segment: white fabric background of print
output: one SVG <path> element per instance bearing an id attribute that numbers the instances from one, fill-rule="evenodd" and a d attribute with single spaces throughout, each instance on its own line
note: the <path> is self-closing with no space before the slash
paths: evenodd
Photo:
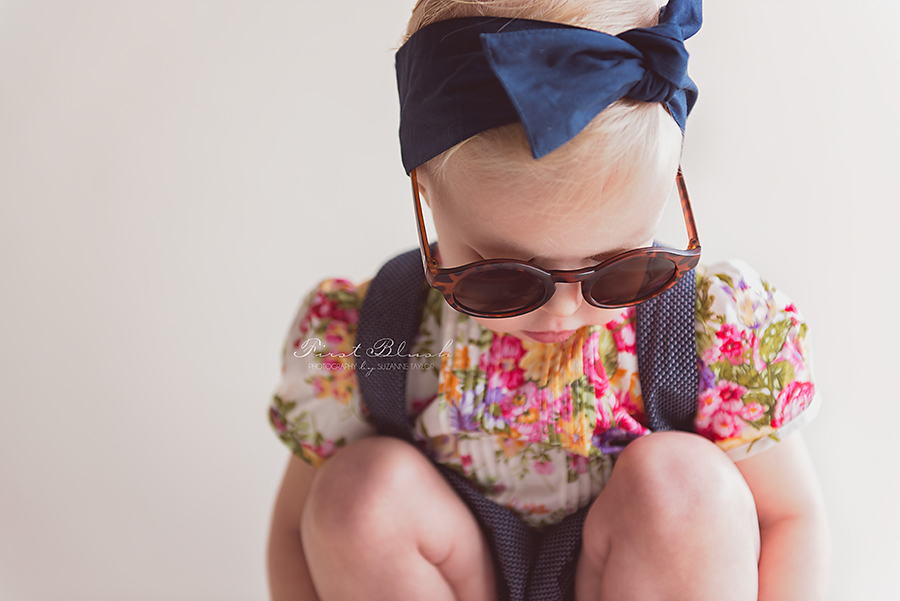
<path id="1" fill-rule="evenodd" d="M 385 258 L 416 244 L 408 181 L 400 168 L 392 49 L 397 43 L 413 0 L 378 2 L 221 2 L 190 0 L 52 2 L 48 0 L 0 0 L 0 361 L 0 598 L 21 601 L 52 599 L 265 599 L 264 550 L 269 513 L 287 454 L 267 425 L 264 412 L 277 378 L 279 347 L 301 296 L 324 276 L 368 277 Z M 701 98 L 689 122 L 683 163 L 708 261 L 739 256 L 791 296 L 810 322 L 823 405 L 818 418 L 804 433 L 820 473 L 834 528 L 835 554 L 831 599 L 890 600 L 896 592 L 889 575 L 900 524 L 896 511 L 897 471 L 875 460 L 895 454 L 885 428 L 900 421 L 890 376 L 896 370 L 898 321 L 893 315 L 898 253 L 892 241 L 898 214 L 894 184 L 900 131 L 895 105 L 900 41 L 892 32 L 899 8 L 886 0 L 862 3 L 765 1 L 706 3 L 704 30 L 688 44 Z M 667 213 L 664 240 L 682 236 L 678 210 Z"/>

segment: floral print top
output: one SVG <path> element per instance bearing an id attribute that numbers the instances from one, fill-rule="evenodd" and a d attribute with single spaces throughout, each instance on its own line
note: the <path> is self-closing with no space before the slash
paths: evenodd
<path id="1" fill-rule="evenodd" d="M 449 465 L 471 480 L 489 498 L 512 509 L 535 528 L 554 523 L 595 499 L 609 478 L 619 452 L 632 440 L 650 433 L 643 408 L 635 344 L 635 311 L 633 307 L 606 325 L 585 326 L 562 343 L 542 344 L 491 331 L 449 307 L 438 292 L 431 289 L 407 367 L 407 409 L 417 442 L 434 460 Z M 700 373 L 695 431 L 713 441 L 737 461 L 758 453 L 809 422 L 818 410 L 819 398 L 813 378 L 807 326 L 794 304 L 743 262 L 731 261 L 697 269 L 696 331 Z M 357 377 L 364 377 L 365 363 L 356 364 L 355 331 L 364 291 L 347 280 L 331 279 L 321 282 L 304 301 L 290 329 L 283 351 L 282 378 L 269 406 L 269 420 L 277 435 L 295 454 L 317 467 L 323 464 L 338 448 L 375 433 L 357 389 Z"/>

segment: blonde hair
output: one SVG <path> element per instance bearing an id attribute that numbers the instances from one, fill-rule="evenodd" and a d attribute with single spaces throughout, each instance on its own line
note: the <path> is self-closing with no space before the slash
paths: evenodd
<path id="1" fill-rule="evenodd" d="M 437 182 L 444 180 L 450 171 L 468 173 L 475 169 L 498 178 L 537 176 L 556 185 L 561 196 L 568 193 L 573 185 L 591 184 L 608 190 L 629 188 L 637 179 L 649 177 L 656 179 L 666 174 L 674 177 L 674 167 L 681 152 L 682 132 L 662 104 L 642 102 L 624 98 L 608 106 L 577 136 L 563 146 L 538 160 L 534 160 L 521 124 L 516 123 L 484 131 L 460 143 L 421 166 L 418 171 L 429 175 Z M 544 20 L 593 29 L 614 35 L 635 27 L 649 27 L 657 24 L 659 7 L 656 0 L 419 0 L 412 12 L 405 39 L 423 27 L 435 22 L 458 17 L 490 16 Z"/>

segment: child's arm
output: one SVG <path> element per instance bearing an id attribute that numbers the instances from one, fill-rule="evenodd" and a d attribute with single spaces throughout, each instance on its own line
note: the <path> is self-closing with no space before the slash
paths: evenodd
<path id="1" fill-rule="evenodd" d="M 267 555 L 267 561 L 270 596 L 273 601 L 291 600 L 296 601 L 318 601 L 318 597 L 313 586 L 307 566 L 300 538 L 300 518 L 316 469 L 295 455 L 291 455 L 273 511 Z"/>
<path id="2" fill-rule="evenodd" d="M 761 546 L 759 568 L 759 601 L 785 601 L 790 600 L 819 601 L 824 599 L 830 553 L 830 536 L 820 489 L 810 457 L 800 433 L 795 433 L 771 448 L 754 456 L 735 463 L 749 485 L 755 499 L 760 526 Z"/>

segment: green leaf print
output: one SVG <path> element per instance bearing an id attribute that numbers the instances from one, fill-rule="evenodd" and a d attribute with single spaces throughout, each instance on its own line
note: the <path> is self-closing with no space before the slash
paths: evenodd
<path id="1" fill-rule="evenodd" d="M 772 364 L 770 368 L 772 376 L 777 385 L 777 390 L 783 390 L 787 384 L 795 379 L 795 374 L 793 366 L 787 361 L 779 361 L 779 362 Z"/>
<path id="2" fill-rule="evenodd" d="M 718 274 L 714 274 L 714 278 L 715 277 L 722 281 L 726 283 L 732 291 L 736 289 L 735 288 L 732 278 L 726 274 L 722 273 Z"/>
<path id="3" fill-rule="evenodd" d="M 714 373 L 717 377 L 717 379 L 722 379 L 730 381 L 735 381 L 734 366 L 729 360 L 725 359 L 720 360 L 713 365 L 718 369 L 713 369 Z"/>
<path id="4" fill-rule="evenodd" d="M 610 331 L 604 328 L 600 333 L 598 344 L 599 350 L 607 377 L 610 378 L 615 374 L 618 369 L 618 352 L 613 335 Z"/>
<path id="5" fill-rule="evenodd" d="M 468 344 L 473 344 L 481 350 L 488 350 L 493 342 L 494 332 L 486 328 L 480 328 L 480 333 L 478 338 L 468 340 Z"/>
<path id="6" fill-rule="evenodd" d="M 716 339 L 714 330 L 710 327 L 709 322 L 703 321 L 703 330 L 699 332 L 696 332 L 697 350 L 698 355 L 702 355 L 715 344 Z"/>
<path id="7" fill-rule="evenodd" d="M 743 395 L 742 399 L 745 405 L 754 402 L 758 403 L 768 409 L 771 405 L 771 397 L 767 390 L 756 390 L 754 391 L 749 391 Z"/>
<path id="8" fill-rule="evenodd" d="M 734 382 L 748 389 L 755 389 L 765 386 L 765 382 L 761 375 L 755 369 L 750 363 L 745 363 L 737 366 L 732 366 L 730 381 Z"/>
<path id="9" fill-rule="evenodd" d="M 354 308 L 359 308 L 361 304 L 358 293 L 354 290 L 353 292 L 341 289 L 337 289 L 326 294 L 328 298 L 337 301 L 340 307 L 345 309 Z"/>
<path id="10" fill-rule="evenodd" d="M 273 403 L 276 410 L 283 416 L 288 415 L 296 406 L 296 401 L 285 401 L 278 395 L 273 395 Z"/>
<path id="11" fill-rule="evenodd" d="M 443 295 L 437 290 L 432 288 L 427 295 L 424 310 L 424 316 L 433 318 L 438 326 L 441 326 L 442 312 L 444 301 Z"/>
<path id="12" fill-rule="evenodd" d="M 760 340 L 760 358 L 768 364 L 770 364 L 781 350 L 787 338 L 788 333 L 792 326 L 791 320 L 782 320 L 771 324 L 763 334 Z"/>
<path id="13" fill-rule="evenodd" d="M 696 319 L 704 324 L 712 320 L 712 310 L 713 300 L 709 292 L 711 283 L 710 280 L 698 274 L 697 279 L 695 309 Z"/>
<path id="14" fill-rule="evenodd" d="M 287 446 L 292 453 L 303 457 L 303 451 L 301 443 L 288 431 L 286 431 L 278 434 L 279 439 Z"/>

